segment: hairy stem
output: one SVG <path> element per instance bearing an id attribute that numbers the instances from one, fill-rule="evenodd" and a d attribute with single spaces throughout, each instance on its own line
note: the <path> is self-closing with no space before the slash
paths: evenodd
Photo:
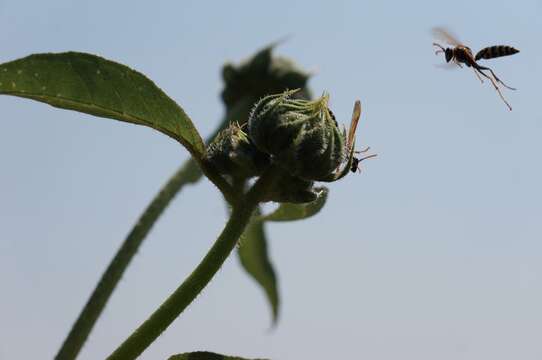
<path id="1" fill-rule="evenodd" d="M 134 227 L 124 241 L 105 271 L 68 334 L 56 356 L 55 360 L 74 360 L 78 355 L 122 276 L 156 221 L 176 195 L 182 189 L 184 185 L 197 182 L 203 174 L 195 160 L 191 158 L 177 170 L 151 202 L 140 217 Z M 230 120 L 239 120 L 247 115 L 255 99 L 249 97 L 242 100 L 228 111 L 222 123 L 212 135 L 207 139 L 207 143 L 213 140 L 220 130 L 226 126 Z"/>
<path id="2" fill-rule="evenodd" d="M 198 163 L 203 173 L 221 192 L 225 198 L 228 203 L 233 203 L 237 195 L 235 191 L 233 186 L 226 181 L 224 177 L 221 176 L 212 164 L 204 159 L 198 159 Z"/>
<path id="3" fill-rule="evenodd" d="M 247 194 L 234 204 L 230 218 L 222 232 L 205 257 L 195 269 L 185 280 L 147 320 L 139 327 L 109 356 L 107 360 L 127 360 L 136 358 L 170 325 L 197 296 L 210 281 L 222 265 L 236 245 L 238 240 L 248 223 L 262 196 L 272 186 L 276 178 L 275 171 L 271 168 L 261 177 Z"/>
<path id="4" fill-rule="evenodd" d="M 142 242 L 169 203 L 185 184 L 197 181 L 201 176 L 201 172 L 195 161 L 190 160 L 174 174 L 149 205 L 144 212 L 119 249 L 102 276 L 56 356 L 56 360 L 70 360 L 76 358 L 112 293 L 132 259 L 137 252 Z"/>

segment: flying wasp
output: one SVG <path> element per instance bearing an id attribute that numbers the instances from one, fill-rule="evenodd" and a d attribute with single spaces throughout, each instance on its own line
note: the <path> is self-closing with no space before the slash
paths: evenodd
<path id="1" fill-rule="evenodd" d="M 346 147 L 349 153 L 354 145 L 355 135 L 356 130 L 361 114 L 361 104 L 359 100 L 357 100 L 354 105 L 354 107 L 351 122 L 349 127 Z M 359 158 L 353 157 L 351 166 L 350 170 L 354 173 L 357 171 L 361 172 L 359 165 L 362 161 L 367 159 L 372 158 L 377 156 L 377 154 L 372 154 Z M 367 146 L 367 148 L 361 151 L 355 151 L 356 154 L 365 153 L 371 148 Z"/>
<path id="2" fill-rule="evenodd" d="M 464 45 L 453 36 L 449 32 L 442 27 L 433 28 L 434 36 L 453 46 L 446 48 L 437 43 L 433 43 L 433 46 L 438 47 L 434 54 L 444 53 L 447 64 L 451 62 L 462 68 L 462 64 L 472 68 L 479 80 L 483 83 L 482 76 L 489 79 L 503 101 L 511 111 L 512 109 L 510 105 L 503 96 L 498 85 L 498 83 L 511 90 L 517 90 L 507 85 L 496 76 L 492 69 L 478 64 L 477 61 L 481 59 L 490 59 L 505 56 L 512 55 L 520 51 L 510 46 L 500 45 L 487 47 L 482 49 L 474 56 L 470 48 Z M 486 74 L 484 71 L 489 71 L 491 75 Z"/>

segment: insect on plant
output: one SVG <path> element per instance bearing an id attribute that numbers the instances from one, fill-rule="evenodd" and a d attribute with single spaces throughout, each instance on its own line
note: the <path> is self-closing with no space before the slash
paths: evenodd
<path id="1" fill-rule="evenodd" d="M 354 145 L 354 139 L 356 130 L 361 114 L 361 104 L 359 100 L 357 100 L 354 105 L 352 117 L 348 132 L 347 143 L 347 148 L 349 152 Z M 351 166 L 350 171 L 354 173 L 357 171 L 361 172 L 359 165 L 362 161 L 367 159 L 376 157 L 378 154 L 372 154 L 359 158 L 353 157 Z M 363 150 L 359 151 L 355 151 L 355 154 L 360 154 L 365 153 L 371 149 L 368 147 Z"/>
<path id="2" fill-rule="evenodd" d="M 452 63 L 462 68 L 462 64 L 472 68 L 479 80 L 483 83 L 483 79 L 480 75 L 490 80 L 492 84 L 507 107 L 512 110 L 510 105 L 503 96 L 498 85 L 501 84 L 505 87 L 511 90 L 517 90 L 507 85 L 496 76 L 492 69 L 478 64 L 477 61 L 481 59 L 490 59 L 505 56 L 512 55 L 520 51 L 510 46 L 501 45 L 486 47 L 482 49 L 474 56 L 471 49 L 460 42 L 444 28 L 437 27 L 433 29 L 433 35 L 445 42 L 454 47 L 444 47 L 438 43 L 432 43 L 437 49 L 434 54 L 444 53 L 445 57 L 447 63 Z M 491 75 L 486 74 L 484 71 L 489 71 Z"/>

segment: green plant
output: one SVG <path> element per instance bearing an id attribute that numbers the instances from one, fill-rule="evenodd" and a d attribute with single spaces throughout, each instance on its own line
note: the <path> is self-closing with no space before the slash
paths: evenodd
<path id="1" fill-rule="evenodd" d="M 276 276 L 266 250 L 267 242 L 264 226 L 266 222 L 300 220 L 316 214 L 325 204 L 328 192 L 326 188 L 313 186 L 315 181 L 336 181 L 349 173 L 353 163 L 354 145 L 350 138 L 355 130 L 355 125 L 347 140 L 327 106 L 328 94 L 311 101 L 307 83 L 310 76 L 287 59 L 272 56 L 273 45 L 265 48 L 238 66 L 226 64 L 222 73 L 225 84 L 222 96 L 226 109 L 224 118 L 206 146 L 187 114 L 150 80 L 140 73 L 120 64 L 86 53 L 37 54 L 0 65 L 0 93 L 36 100 L 58 107 L 154 128 L 182 144 L 192 156 L 166 183 L 144 212 L 110 263 L 57 354 L 56 359 L 75 359 L 125 270 L 155 222 L 174 197 L 185 185 L 196 182 L 204 175 L 220 190 L 231 209 L 229 221 L 208 253 L 192 273 L 175 291 L 109 358 L 114 359 L 133 359 L 143 352 L 195 298 L 211 279 L 241 239 L 238 254 L 244 268 L 264 289 L 272 310 L 273 324 L 278 320 L 279 302 Z M 212 353 L 192 353 L 173 356 L 179 359 L 226 358 Z M 280 202 L 279 207 L 270 214 L 263 214 L 259 204 L 268 201 Z"/>

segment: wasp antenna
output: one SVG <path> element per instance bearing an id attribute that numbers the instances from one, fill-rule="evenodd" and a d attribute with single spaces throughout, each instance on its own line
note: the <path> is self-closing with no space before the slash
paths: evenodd
<path id="1" fill-rule="evenodd" d="M 365 153 L 370 150 L 370 148 L 368 145 L 366 148 L 362 150 L 357 151 L 353 152 L 357 154 L 364 153 Z"/>
<path id="2" fill-rule="evenodd" d="M 359 159 L 359 162 L 372 158 L 377 157 L 378 154 L 370 154 L 372 155 L 368 155 Z"/>
<path id="3" fill-rule="evenodd" d="M 439 53 L 443 53 L 445 52 L 445 48 L 441 45 L 437 43 L 433 43 L 433 46 L 435 46 L 439 48 L 439 49 L 435 51 L 435 55 L 438 55 Z"/>
<path id="4" fill-rule="evenodd" d="M 355 158 L 354 156 L 350 171 L 352 172 L 356 172 L 361 173 L 360 164 L 361 162 L 370 158 L 373 158 L 377 156 L 377 154 L 373 154 L 360 158 Z"/>

